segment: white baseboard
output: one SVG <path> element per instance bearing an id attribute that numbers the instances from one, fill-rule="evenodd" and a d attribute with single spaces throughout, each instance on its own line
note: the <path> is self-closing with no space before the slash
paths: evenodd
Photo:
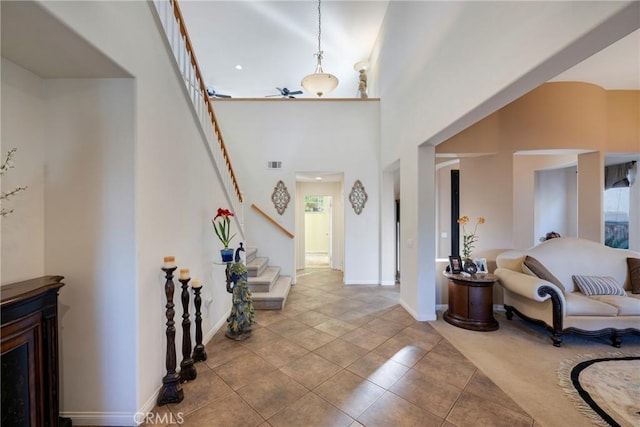
<path id="1" fill-rule="evenodd" d="M 98 426 L 138 426 L 134 418 L 136 413 L 120 412 L 60 412 L 61 417 L 71 418 L 73 425 Z"/>
<path id="2" fill-rule="evenodd" d="M 419 316 L 412 308 L 401 299 L 400 302 L 399 300 L 401 306 L 413 317 L 418 321 L 430 321 L 437 320 L 437 317 L 435 313 L 427 315 L 423 315 Z"/>
<path id="3" fill-rule="evenodd" d="M 162 386 L 161 386 L 157 388 L 157 389 L 147 401 L 148 402 L 145 402 L 140 410 L 140 412 L 146 413 L 151 411 L 155 406 L 157 402 L 158 397 L 161 390 Z"/>
<path id="4" fill-rule="evenodd" d="M 396 281 L 394 280 L 383 280 L 382 282 L 381 280 L 381 285 L 384 286 L 392 286 L 396 285 Z"/>
<path id="5" fill-rule="evenodd" d="M 349 281 L 345 281 L 345 285 L 379 285 L 380 283 L 379 281 L 375 280 L 351 280 Z"/>

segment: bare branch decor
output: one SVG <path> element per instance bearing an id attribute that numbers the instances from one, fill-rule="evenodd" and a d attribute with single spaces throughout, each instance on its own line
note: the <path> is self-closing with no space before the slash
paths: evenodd
<path id="1" fill-rule="evenodd" d="M 349 195 L 349 200 L 356 214 L 360 214 L 364 208 L 368 197 L 364 187 L 360 180 L 356 180 Z"/>
<path id="2" fill-rule="evenodd" d="M 279 180 L 277 184 L 274 188 L 271 198 L 277 211 L 279 215 L 283 215 L 286 209 L 291 198 L 286 186 L 282 180 Z"/>
<path id="3" fill-rule="evenodd" d="M 10 169 L 14 168 L 13 162 L 13 158 L 17 149 L 15 147 L 8 151 L 4 160 L 0 165 L 0 176 L 4 175 Z M 19 186 L 7 192 L 0 192 L 0 203 L 4 203 L 4 201 L 7 201 L 12 197 L 18 193 L 27 189 L 27 186 Z M 0 207 L 0 216 L 4 217 L 12 213 L 14 209 L 7 209 L 3 207 Z"/>

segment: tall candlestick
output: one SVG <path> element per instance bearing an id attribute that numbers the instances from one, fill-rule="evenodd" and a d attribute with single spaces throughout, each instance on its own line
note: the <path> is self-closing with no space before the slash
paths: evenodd
<path id="1" fill-rule="evenodd" d="M 163 260 L 163 268 L 167 269 L 176 267 L 175 262 L 175 257 L 173 256 L 165 256 Z"/>
<path id="2" fill-rule="evenodd" d="M 197 280 L 192 280 L 192 288 L 194 292 L 195 321 L 195 334 L 196 344 L 193 350 L 193 359 L 195 362 L 204 361 L 208 358 L 204 346 L 202 343 L 203 338 L 202 327 L 201 304 L 201 283 Z"/>
<path id="3" fill-rule="evenodd" d="M 183 320 L 182 325 L 183 329 L 182 350 L 183 359 L 180 364 L 181 369 L 180 374 L 180 382 L 184 382 L 196 379 L 197 373 L 194 365 L 194 361 L 191 355 L 191 341 L 190 322 L 188 309 L 189 305 L 189 301 L 188 282 L 190 281 L 188 269 L 181 269 L 179 282 L 180 281 L 182 285 L 182 291 L 181 298 L 183 309 Z"/>
<path id="4" fill-rule="evenodd" d="M 176 372 L 175 325 L 173 318 L 175 313 L 174 308 L 173 297 L 174 291 L 173 274 L 177 267 L 173 266 L 174 267 L 162 268 L 166 275 L 165 292 L 167 301 L 166 308 L 167 327 L 166 330 L 167 343 L 166 354 L 166 366 L 167 372 L 165 376 L 162 380 L 163 385 L 158 397 L 157 404 L 161 406 L 168 403 L 178 403 L 182 401 L 184 397 L 180 383 L 179 376 Z M 165 261 L 170 263 L 176 261 L 171 259 L 167 261 L 166 258 L 174 258 L 172 257 L 165 257 Z"/>

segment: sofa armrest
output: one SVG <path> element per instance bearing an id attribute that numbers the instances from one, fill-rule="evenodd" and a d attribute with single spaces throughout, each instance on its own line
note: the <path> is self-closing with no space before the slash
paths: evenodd
<path id="1" fill-rule="evenodd" d="M 556 297 L 560 306 L 562 316 L 565 316 L 566 306 L 566 302 L 563 291 L 551 282 L 529 275 L 505 268 L 497 268 L 494 273 L 500 279 L 499 282 L 502 286 L 512 292 L 535 301 L 542 302 L 548 300 L 549 298 Z M 557 295 L 552 295 L 554 293 Z"/>

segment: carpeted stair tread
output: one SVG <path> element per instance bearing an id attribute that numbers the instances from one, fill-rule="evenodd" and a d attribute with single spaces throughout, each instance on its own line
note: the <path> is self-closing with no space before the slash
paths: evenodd
<path id="1" fill-rule="evenodd" d="M 291 286 L 292 280 L 291 276 L 279 276 L 274 285 L 269 292 L 252 292 L 252 298 L 254 309 L 269 310 L 279 310 L 283 309 Z"/>
<path id="2" fill-rule="evenodd" d="M 263 274 L 268 265 L 268 258 L 264 257 L 254 257 L 251 261 L 247 262 L 248 277 L 257 277 Z"/>
<path id="3" fill-rule="evenodd" d="M 250 247 L 246 248 L 245 247 L 246 255 L 245 263 L 248 265 L 256 256 L 257 252 L 257 248 L 248 248 Z"/>
<path id="4" fill-rule="evenodd" d="M 276 267 L 270 266 L 265 269 L 262 274 L 256 277 L 249 277 L 247 282 L 249 287 L 252 292 L 269 292 L 274 284 L 278 278 L 280 271 L 280 267 Z"/>

